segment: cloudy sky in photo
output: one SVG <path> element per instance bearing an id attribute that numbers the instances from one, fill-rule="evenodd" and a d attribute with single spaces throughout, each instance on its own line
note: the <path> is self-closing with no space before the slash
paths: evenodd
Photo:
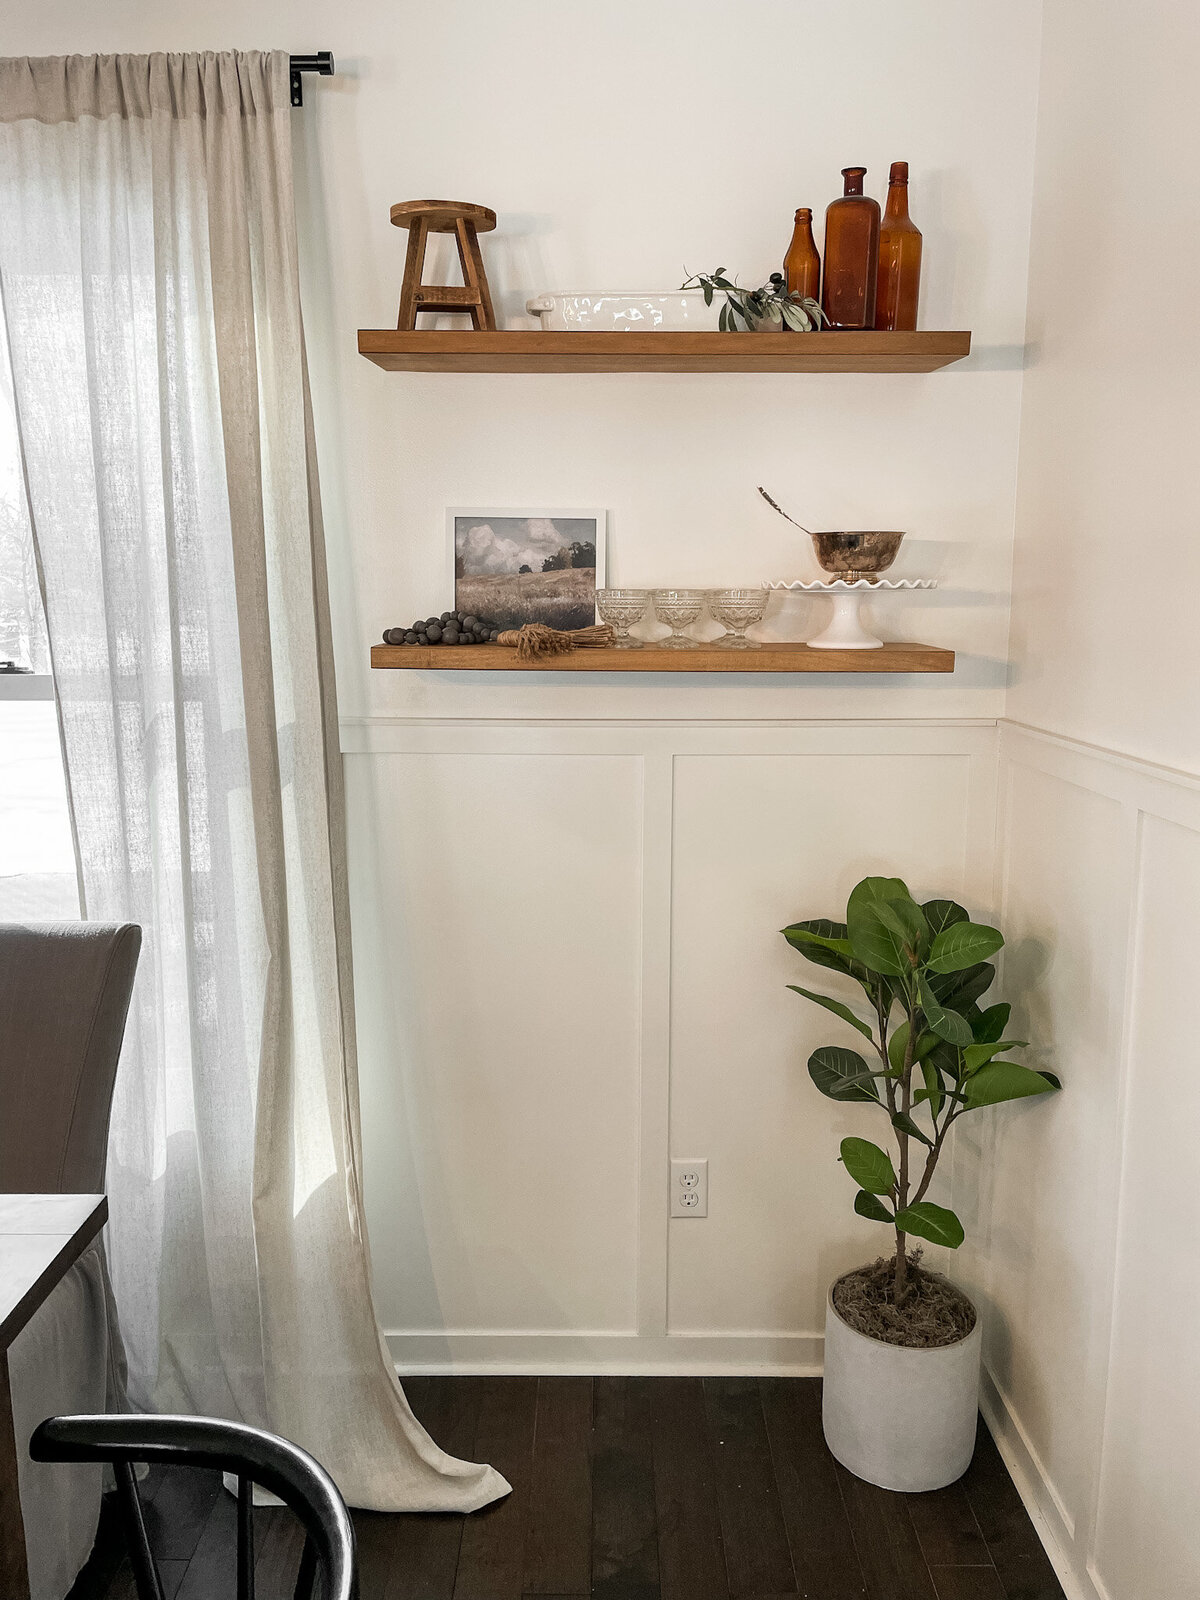
<path id="1" fill-rule="evenodd" d="M 522 565 L 528 565 L 535 572 L 540 572 L 545 559 L 575 541 L 594 543 L 596 532 L 595 520 L 578 518 L 530 518 L 495 516 L 487 518 L 456 516 L 455 521 L 456 554 L 463 558 L 465 575 L 486 575 L 518 572 Z"/>

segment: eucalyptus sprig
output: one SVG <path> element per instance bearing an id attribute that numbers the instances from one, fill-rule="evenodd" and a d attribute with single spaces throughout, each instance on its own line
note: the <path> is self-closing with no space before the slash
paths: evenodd
<path id="1" fill-rule="evenodd" d="M 767 283 L 754 290 L 743 289 L 726 277 L 724 267 L 719 267 L 712 273 L 700 273 L 689 276 L 681 286 L 681 290 L 701 288 L 707 305 L 712 305 L 715 292 L 722 292 L 727 299 L 719 314 L 719 331 L 737 332 L 739 317 L 748 331 L 756 330 L 764 323 L 772 323 L 782 332 L 785 328 L 799 332 L 819 330 L 825 315 L 815 299 L 788 292 L 783 274 L 773 273 Z"/>
<path id="2" fill-rule="evenodd" d="M 894 1298 L 898 1305 L 905 1299 L 908 1265 L 906 1238 L 909 1234 L 954 1249 L 963 1243 L 964 1229 L 954 1212 L 925 1199 L 952 1125 L 969 1111 L 1061 1089 L 1058 1078 L 1004 1058 L 1027 1043 L 1004 1037 L 1010 1014 L 1009 1004 L 978 1005 L 996 976 L 989 958 L 1004 945 L 997 929 L 972 922 L 965 908 L 947 899 L 917 904 L 901 879 L 869 876 L 849 896 L 845 922 L 817 919 L 799 922 L 781 930 L 789 943 L 811 962 L 854 979 L 864 991 L 872 1021 L 865 1021 L 842 1000 L 794 985 L 787 986 L 849 1024 L 867 1040 L 878 1064 L 841 1045 L 823 1046 L 811 1055 L 807 1069 L 818 1090 L 835 1101 L 873 1103 L 889 1118 L 899 1160 L 871 1141 L 851 1136 L 842 1140 L 839 1157 L 858 1188 L 853 1207 L 860 1216 L 887 1224 L 895 1230 Z"/>

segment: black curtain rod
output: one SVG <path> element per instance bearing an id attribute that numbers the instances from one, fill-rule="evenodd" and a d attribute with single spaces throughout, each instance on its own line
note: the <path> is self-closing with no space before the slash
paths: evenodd
<path id="1" fill-rule="evenodd" d="M 334 59 L 331 51 L 319 51 L 311 54 L 295 55 L 290 56 L 290 98 L 292 107 L 299 107 L 303 105 L 302 73 L 311 72 L 321 76 L 333 76 L 335 71 Z"/>

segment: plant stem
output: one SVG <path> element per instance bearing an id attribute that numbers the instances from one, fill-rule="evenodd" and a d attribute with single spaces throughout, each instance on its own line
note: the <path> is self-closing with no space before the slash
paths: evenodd
<path id="1" fill-rule="evenodd" d="M 908 1007 L 908 1031 L 901 1080 L 901 1111 L 907 1118 L 911 1113 L 912 1078 L 917 1032 L 917 1010 L 910 1000 Z M 898 1212 L 908 1205 L 910 1135 L 897 1129 L 900 1163 L 896 1193 Z M 907 1289 L 906 1236 L 898 1226 L 896 1230 L 897 1245 L 894 1298 L 897 1305 L 903 1304 Z"/>

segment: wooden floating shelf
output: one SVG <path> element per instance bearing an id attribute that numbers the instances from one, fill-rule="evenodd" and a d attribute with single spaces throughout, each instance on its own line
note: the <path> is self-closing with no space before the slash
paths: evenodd
<path id="1" fill-rule="evenodd" d="M 914 643 L 886 643 L 878 649 L 854 650 L 815 649 L 806 644 L 776 643 L 747 651 L 700 645 L 694 650 L 667 649 L 651 644 L 638 649 L 580 649 L 541 661 L 520 660 L 515 649 L 498 645 L 460 646 L 372 646 L 371 665 L 375 669 L 416 670 L 551 672 L 786 673 L 953 673 L 956 654 L 952 650 Z"/>
<path id="2" fill-rule="evenodd" d="M 759 333 L 472 331 L 474 330 L 359 330 L 359 352 L 385 370 L 475 373 L 599 373 L 662 372 L 685 373 L 771 372 L 780 373 L 922 373 L 937 370 L 970 354 L 971 334 L 967 331 Z"/>

